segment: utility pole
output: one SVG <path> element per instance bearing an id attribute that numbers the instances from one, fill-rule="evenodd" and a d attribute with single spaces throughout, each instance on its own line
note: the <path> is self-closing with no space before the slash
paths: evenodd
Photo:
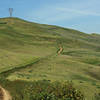
<path id="1" fill-rule="evenodd" d="M 14 8 L 9 8 L 9 13 L 11 18 L 12 17 L 13 9 Z"/>

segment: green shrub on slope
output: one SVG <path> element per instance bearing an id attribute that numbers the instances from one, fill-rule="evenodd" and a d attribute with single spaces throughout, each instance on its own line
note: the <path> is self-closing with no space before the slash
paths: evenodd
<path id="1" fill-rule="evenodd" d="M 42 81 L 37 81 L 33 83 L 29 88 L 28 86 L 28 90 L 25 90 L 27 95 L 28 92 L 29 94 L 30 100 L 84 100 L 84 97 L 81 92 L 74 88 L 72 83 L 71 82 L 59 83 L 61 82 L 56 82 L 50 83 L 52 82 L 44 80 Z"/>
<path id="2" fill-rule="evenodd" d="M 0 82 L 0 83 L 3 87 L 9 91 L 12 97 L 12 100 L 85 100 L 84 97 L 84 96 L 80 91 L 75 88 L 74 87 L 72 82 L 63 82 L 65 83 L 61 82 L 63 83 L 59 82 L 52 82 L 48 80 L 41 80 L 32 82 L 28 82 L 16 80 L 17 81 L 11 81 L 5 80 L 5 81 L 1 79 Z"/>

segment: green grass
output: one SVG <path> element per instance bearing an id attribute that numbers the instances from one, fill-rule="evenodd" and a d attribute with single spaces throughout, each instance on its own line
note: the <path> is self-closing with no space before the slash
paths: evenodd
<path id="1" fill-rule="evenodd" d="M 96 88 L 96 86 L 93 86 L 93 84 L 94 82 L 100 84 L 100 81 L 96 79 L 98 78 L 91 76 L 92 75 L 88 74 L 89 68 L 93 67 L 92 65 L 88 65 L 80 62 L 74 61 L 73 60 L 73 59 L 67 56 L 55 56 L 57 57 L 53 57 L 46 59 L 44 59 L 35 64 L 34 64 L 31 66 L 23 69 L 19 71 L 16 71 L 9 76 L 8 79 L 11 79 L 9 80 L 14 81 L 16 78 L 16 80 L 20 80 L 31 81 L 44 79 L 48 80 L 57 81 L 64 81 L 71 80 L 75 83 L 77 87 L 81 89 L 83 92 L 84 93 L 85 91 L 85 95 L 88 99 L 93 97 L 94 93 L 97 91 L 99 91 L 99 88 Z M 95 70 L 96 68 L 94 67 L 93 69 Z M 86 93 L 90 92 L 89 93 L 89 94 Z M 99 72 L 98 75 L 99 77 Z M 79 82 L 81 81 L 82 83 Z M 89 89 L 91 90 L 88 90 Z"/>
<path id="2" fill-rule="evenodd" d="M 6 24 L 0 24 L 0 74 L 6 76 L 3 78 L 5 78 L 12 82 L 19 80 L 27 82 L 31 82 L 35 80 L 45 80 L 43 79 L 54 81 L 65 81 L 69 80 L 70 81 L 72 80 L 75 84 L 76 87 L 82 91 L 85 95 L 86 100 L 91 100 L 94 96 L 94 94 L 100 92 L 100 62 L 100 35 L 95 34 L 88 34 L 80 32 L 75 30 L 59 27 L 57 26 L 45 25 L 29 22 L 16 18 L 2 18 L 0 21 L 1 23 L 6 22 Z M 57 54 L 57 50 L 58 52 L 60 46 L 64 48 L 62 54 L 58 55 Z"/>

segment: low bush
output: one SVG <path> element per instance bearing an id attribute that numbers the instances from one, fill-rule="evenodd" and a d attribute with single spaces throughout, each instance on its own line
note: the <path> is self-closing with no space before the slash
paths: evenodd
<path id="1" fill-rule="evenodd" d="M 100 93 L 96 93 L 95 96 L 95 100 L 100 100 Z"/>
<path id="2" fill-rule="evenodd" d="M 26 88 L 27 90 L 24 91 L 27 93 L 29 93 L 30 100 L 84 100 L 84 97 L 82 93 L 76 89 L 74 87 L 72 82 L 67 82 L 63 83 L 59 82 L 52 82 L 44 80 L 45 81 L 38 81 L 33 83 L 28 89 Z"/>
<path id="3" fill-rule="evenodd" d="M 3 87 L 9 91 L 13 99 L 14 100 L 85 100 L 84 97 L 84 95 L 78 90 L 74 87 L 72 82 L 63 82 L 65 83 L 59 82 L 52 82 L 49 80 L 43 80 L 31 82 L 21 81 L 15 80 L 17 81 L 11 81 L 5 80 L 7 81 L 2 81 L 0 80 Z"/>

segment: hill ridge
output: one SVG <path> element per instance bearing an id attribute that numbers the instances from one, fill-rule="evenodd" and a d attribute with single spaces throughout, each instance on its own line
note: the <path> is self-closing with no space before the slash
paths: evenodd
<path id="1" fill-rule="evenodd" d="M 30 81 L 45 79 L 53 81 L 58 80 L 62 81 L 71 80 L 75 83 L 76 87 L 80 88 L 84 93 L 87 99 L 87 100 L 91 100 L 95 93 L 96 92 L 100 91 L 100 74 L 99 76 L 100 70 L 100 35 L 88 34 L 78 31 L 71 29 L 60 27 L 59 26 L 40 24 L 36 23 L 27 21 L 17 18 L 0 18 L 0 23 L 1 21 L 0 28 L 0 74 L 1 72 L 0 77 L 0 78 L 4 78 L 2 77 L 3 76 L 8 80 L 14 82 L 12 81 L 18 80 L 23 81 L 27 81 L 32 82 Z M 40 59 L 41 58 L 46 58 L 39 61 L 38 63 L 34 64 L 32 63 Z M 5 71 L 9 71 L 7 75 L 4 73 Z M 11 69 L 17 69 L 19 70 L 15 70 L 10 72 Z M 59 51 L 61 55 L 57 56 L 57 54 Z M 27 67 L 22 67 L 27 64 Z M 1 24 L 3 23 L 1 22 L 7 22 L 5 23 Z M 53 55 L 54 56 L 49 56 L 49 55 Z M 60 50 L 58 50 L 59 48 L 60 46 Z"/>

